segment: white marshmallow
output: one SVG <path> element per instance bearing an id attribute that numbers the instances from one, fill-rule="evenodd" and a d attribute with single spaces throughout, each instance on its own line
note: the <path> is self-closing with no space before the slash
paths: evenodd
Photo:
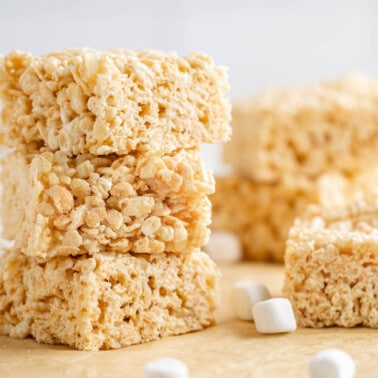
<path id="1" fill-rule="evenodd" d="M 0 146 L 0 159 L 4 158 L 6 156 L 15 150 L 16 149 L 9 148 L 4 146 Z"/>
<path id="2" fill-rule="evenodd" d="M 242 248 L 241 243 L 238 237 L 234 234 L 230 232 L 216 231 L 217 232 L 212 232 L 208 243 L 204 248 L 204 249 L 216 263 L 233 263 L 241 261 L 242 257 Z"/>
<path id="3" fill-rule="evenodd" d="M 235 283 L 232 289 L 231 296 L 231 300 L 233 309 L 237 317 L 242 320 L 253 320 L 252 307 L 257 303 L 271 298 L 271 295 L 268 289 L 262 284 L 258 282 L 249 280 L 240 280 Z"/>
<path id="4" fill-rule="evenodd" d="M 164 358 L 158 358 L 150 361 L 145 365 L 144 370 L 144 378 L 187 378 L 189 377 L 188 369 L 186 364 L 180 360 L 175 358 L 166 357 Z"/>
<path id="5" fill-rule="evenodd" d="M 342 350 L 338 349 L 324 349 L 315 355 L 310 361 L 308 367 L 309 373 L 311 378 L 350 378 L 354 377 L 356 368 L 353 360 L 350 355 Z"/>
<path id="6" fill-rule="evenodd" d="M 9 249 L 13 247 L 14 245 L 14 241 L 10 241 L 6 239 L 0 238 L 0 248 L 1 250 L 5 249 Z"/>
<path id="7" fill-rule="evenodd" d="M 255 304 L 252 311 L 257 331 L 260 333 L 279 333 L 292 332 L 296 330 L 296 321 L 291 303 L 287 298 L 273 298 Z"/>

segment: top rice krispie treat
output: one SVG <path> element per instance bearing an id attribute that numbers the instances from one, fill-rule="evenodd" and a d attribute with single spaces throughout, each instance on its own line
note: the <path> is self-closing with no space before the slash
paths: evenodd
<path id="1" fill-rule="evenodd" d="M 102 52 L 89 49 L 66 49 L 40 57 L 17 51 L 0 58 L 0 88 L 2 104 L 2 122 L 3 132 L 0 141 L 7 146 L 31 145 L 44 146 L 53 151 L 60 150 L 69 154 L 91 153 L 97 155 L 126 154 L 133 150 L 171 152 L 179 148 L 191 148 L 202 142 L 211 143 L 229 139 L 230 103 L 224 96 L 228 90 L 227 76 L 223 67 L 216 66 L 209 56 L 195 52 L 181 59 L 175 53 L 165 53 L 157 51 L 130 51 L 114 50 Z"/>
<path id="2" fill-rule="evenodd" d="M 338 80 L 307 87 L 271 91 L 254 98 L 236 104 L 233 108 L 233 140 L 225 146 L 225 161 L 231 164 L 238 173 L 258 181 L 269 182 L 280 180 L 286 175 L 297 177 L 315 177 L 331 170 L 337 170 L 348 175 L 359 171 L 371 161 L 371 155 L 378 153 L 378 81 L 360 75 L 349 75 Z"/>

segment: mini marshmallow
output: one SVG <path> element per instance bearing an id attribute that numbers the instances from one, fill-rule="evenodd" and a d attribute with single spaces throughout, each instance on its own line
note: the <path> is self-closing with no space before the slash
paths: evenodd
<path id="1" fill-rule="evenodd" d="M 0 250 L 9 249 L 11 249 L 14 245 L 14 241 L 10 241 L 6 239 L 0 238 Z"/>
<path id="2" fill-rule="evenodd" d="M 338 349 L 324 349 L 315 355 L 310 361 L 308 367 L 309 373 L 311 378 L 350 378 L 354 377 L 356 368 L 353 360 L 350 355 L 342 350 Z"/>
<path id="3" fill-rule="evenodd" d="M 257 332 L 261 333 L 265 333 L 269 334 L 274 333 L 283 333 L 296 331 L 296 321 L 291 303 L 287 298 L 273 298 L 255 304 L 252 310 Z"/>
<path id="4" fill-rule="evenodd" d="M 237 317 L 242 320 L 253 320 L 252 307 L 257 303 L 271 298 L 271 295 L 268 289 L 262 284 L 258 282 L 249 280 L 240 280 L 235 283 L 232 289 L 231 296 L 231 300 L 233 309 Z"/>
<path id="5" fill-rule="evenodd" d="M 175 358 L 166 357 L 164 358 L 158 358 L 150 361 L 145 365 L 144 370 L 144 378 L 187 378 L 189 377 L 188 369 L 186 364 L 180 360 Z"/>
<path id="6" fill-rule="evenodd" d="M 230 232 L 216 231 L 217 232 L 212 232 L 208 243 L 204 248 L 204 249 L 216 263 L 235 263 L 241 261 L 242 257 L 242 248 L 241 243 L 238 237 L 234 234 Z"/>

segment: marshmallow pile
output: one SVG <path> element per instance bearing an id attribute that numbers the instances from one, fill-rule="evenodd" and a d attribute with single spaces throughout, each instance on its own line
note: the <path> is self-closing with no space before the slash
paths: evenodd
<path id="1" fill-rule="evenodd" d="M 296 321 L 290 301 L 285 298 L 272 298 L 268 289 L 262 284 L 258 282 L 249 280 L 242 280 L 236 282 L 233 287 L 231 296 L 232 306 L 237 317 L 242 320 L 255 321 L 256 330 L 260 333 L 265 333 L 267 334 L 293 332 L 297 329 Z"/>

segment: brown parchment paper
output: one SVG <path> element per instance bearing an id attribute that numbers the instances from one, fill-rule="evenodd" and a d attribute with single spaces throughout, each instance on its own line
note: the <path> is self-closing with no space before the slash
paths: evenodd
<path id="1" fill-rule="evenodd" d="M 297 377 L 308 377 L 307 364 L 313 354 L 327 347 L 336 347 L 344 349 L 355 359 L 357 367 L 356 377 L 378 377 L 378 330 L 363 328 L 348 329 L 334 328 L 317 330 L 309 329 L 301 329 L 292 334 L 276 335 L 259 335 L 255 330 L 253 323 L 235 320 L 230 307 L 229 293 L 233 283 L 239 279 L 254 279 L 266 284 L 274 296 L 279 296 L 283 279 L 283 267 L 275 265 L 244 263 L 242 264 L 222 267 L 222 300 L 218 315 L 219 325 L 203 331 L 164 339 L 154 342 L 112 351 L 92 352 L 81 352 L 62 346 L 54 346 L 38 344 L 31 339 L 17 340 L 0 335 L 0 377 L 24 377 L 28 378 L 61 377 L 99 377 L 142 377 L 143 365 L 150 359 L 163 356 L 178 357 L 187 363 L 190 371 L 190 377 L 256 377 L 260 378 Z"/>

